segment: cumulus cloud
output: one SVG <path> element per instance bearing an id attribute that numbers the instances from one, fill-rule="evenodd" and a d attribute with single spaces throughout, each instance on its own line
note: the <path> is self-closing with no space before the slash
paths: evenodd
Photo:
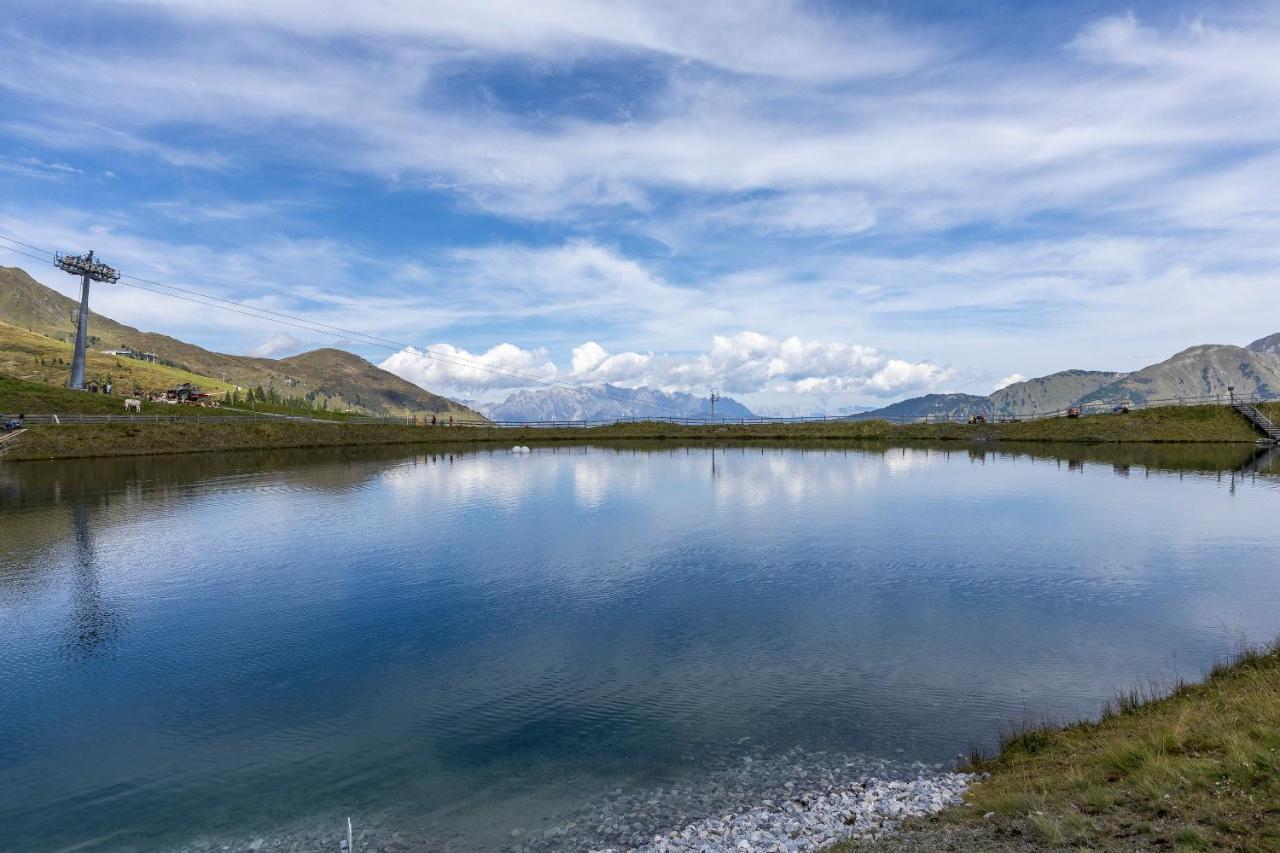
<path id="1" fill-rule="evenodd" d="M 248 353 L 251 356 L 265 358 L 277 358 L 298 353 L 305 347 L 305 343 L 288 333 L 282 332 L 269 337 L 250 349 Z"/>
<path id="2" fill-rule="evenodd" d="M 44 237 L 32 208 L 57 204 L 46 191 L 9 193 L 14 233 L 55 248 L 97 246 L 127 269 L 399 340 L 538 340 L 559 353 L 588 338 L 620 344 L 575 352 L 564 371 L 583 378 L 801 389 L 931 387 L 941 367 L 833 348 L 849 334 L 905 354 L 945 335 L 947 358 L 965 364 L 976 390 L 1013 367 L 1042 373 L 1068 366 L 1127 368 L 1196 340 L 1249 340 L 1274 329 L 1256 327 L 1273 301 L 1280 166 L 1279 20 L 1270 7 L 1227 4 L 1175 23 L 1176 15 L 1034 18 L 1024 35 L 1010 21 L 867 17 L 835 4 L 759 0 L 705 4 L 658 0 L 439 3 L 429 0 L 324 5 L 295 0 L 122 0 L 108 5 L 69 0 L 0 29 L 0 113 L 0 136 L 17 144 L 0 169 L 14 183 L 79 167 L 221 169 L 216 192 L 234 193 L 240 176 L 278 174 L 290 190 L 315 173 L 353 183 L 374 202 L 390 187 L 407 200 L 430 196 L 426 218 L 456 202 L 468 219 L 424 246 L 399 244 L 398 230 L 351 226 L 353 246 L 325 239 L 273 240 L 280 213 L 237 199 L 200 198 L 209 219 L 162 239 L 132 240 L 123 220 L 140 220 L 145 186 L 118 210 L 84 209 L 83 226 Z M 99 307 L 136 325 L 192 332 L 202 343 L 226 346 L 202 315 L 176 315 L 161 297 L 103 288 Z M 697 354 L 715 331 L 744 328 L 802 330 L 799 345 L 731 343 Z M 129 32 L 134 50 L 107 55 L 61 25 L 67 14 L 85 21 L 84 33 Z M 230 316 L 221 324 L 241 331 L 240 350 L 266 334 L 255 319 Z M 297 233 L 318 234 L 347 226 L 338 214 L 309 222 Z M 643 238 L 663 247 L 647 256 L 621 248 Z"/>
<path id="3" fill-rule="evenodd" d="M 543 349 L 526 350 L 509 343 L 501 343 L 481 353 L 473 353 L 445 342 L 425 348 L 407 348 L 394 354 L 381 363 L 380 367 L 426 389 L 437 391 L 475 393 L 499 389 L 507 389 L 537 385 L 537 379 L 551 380 L 557 376 L 558 371 Z"/>
<path id="4" fill-rule="evenodd" d="M 1014 384 L 1026 381 L 1027 377 L 1019 373 L 1014 373 L 1000 379 L 993 388 L 993 392 L 1000 390 Z"/>
<path id="5" fill-rule="evenodd" d="M 432 347 L 431 351 L 480 361 L 501 375 L 478 368 L 436 361 L 415 350 L 407 350 L 390 357 L 379 366 L 431 390 L 454 389 L 476 391 L 537 386 L 535 379 L 511 376 L 511 370 L 579 385 L 607 383 L 624 387 L 646 386 L 662 390 L 705 394 L 712 386 L 736 395 L 769 392 L 821 397 L 854 393 L 884 398 L 933 388 L 955 375 L 950 370 L 927 362 L 912 362 L 891 358 L 872 347 L 834 342 L 806 341 L 796 337 L 778 338 L 747 330 L 728 336 L 715 336 L 709 351 L 690 355 L 629 352 L 610 353 L 594 340 L 573 349 L 570 370 L 561 374 L 542 350 L 527 350 L 505 343 L 477 356 L 444 344 Z"/>

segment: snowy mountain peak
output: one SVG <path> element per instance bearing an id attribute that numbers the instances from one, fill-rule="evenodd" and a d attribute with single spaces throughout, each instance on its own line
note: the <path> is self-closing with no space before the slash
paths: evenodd
<path id="1" fill-rule="evenodd" d="M 516 422 L 586 420 L 601 421 L 634 418 L 710 417 L 710 400 L 682 392 L 668 393 L 644 387 L 633 389 L 604 384 L 584 387 L 578 390 L 558 387 L 518 390 L 499 403 L 475 404 L 490 420 Z M 717 419 L 754 418 L 753 412 L 727 396 L 716 401 L 715 414 Z"/>

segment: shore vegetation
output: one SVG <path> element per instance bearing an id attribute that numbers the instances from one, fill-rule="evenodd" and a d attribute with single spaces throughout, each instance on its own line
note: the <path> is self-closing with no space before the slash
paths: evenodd
<path id="1" fill-rule="evenodd" d="M 996 756 L 974 755 L 967 770 L 989 774 L 967 791 L 965 805 L 908 824 L 901 833 L 871 842 L 845 842 L 828 853 L 874 850 L 1024 851 L 1054 849 L 1120 851 L 1143 850 L 1203 850 L 1280 851 L 1280 641 L 1266 648 L 1250 648 L 1211 670 L 1201 683 L 1180 682 L 1165 691 L 1135 689 L 1113 698 L 1097 720 L 1062 726 L 1033 726 L 1006 735 Z"/>

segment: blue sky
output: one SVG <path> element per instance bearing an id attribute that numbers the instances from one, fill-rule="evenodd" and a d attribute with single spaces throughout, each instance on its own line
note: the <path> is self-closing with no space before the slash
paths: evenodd
<path id="1" fill-rule="evenodd" d="M 985 393 L 1007 378 L 1068 368 L 1135 369 L 1197 342 L 1244 343 L 1280 328 L 1275 296 L 1280 255 L 1280 4 L 1015 4 L 727 2 L 584 2 L 576 0 L 315 4 L 301 0 L 120 0 L 92 3 L 7 1 L 0 25 L 0 232 L 46 248 L 96 251 L 123 271 L 565 381 L 640 384 L 702 393 L 714 386 L 761 407 L 809 409 L 885 401 L 935 389 Z M 95 291 L 95 308 L 119 320 L 227 351 L 282 355 L 334 341 L 317 334 L 190 306 L 117 285 Z M 518 382 L 404 353 L 348 343 L 348 347 L 430 388 L 460 397 L 499 398 Z M 9 254 L 5 258 L 66 293 L 75 282 Z"/>

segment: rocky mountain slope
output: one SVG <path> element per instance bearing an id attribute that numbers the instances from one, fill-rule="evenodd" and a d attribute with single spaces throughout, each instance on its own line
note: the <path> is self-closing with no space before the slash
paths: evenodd
<path id="1" fill-rule="evenodd" d="M 587 387 L 588 394 L 562 388 L 545 388 L 515 391 L 502 402 L 489 404 L 471 404 L 492 420 L 522 422 L 557 420 L 610 420 L 630 418 L 710 417 L 710 400 L 685 393 L 667 393 L 649 388 L 629 389 L 606 384 Z M 715 404 L 715 418 L 731 420 L 756 417 L 745 407 L 730 398 L 722 398 Z"/>
<path id="2" fill-rule="evenodd" d="M 1080 370 L 1068 370 L 1057 373 L 1012 384 L 996 391 L 987 398 L 991 401 L 991 413 L 999 417 L 1012 417 L 1027 413 L 1057 411 L 1075 404 L 1078 400 L 1123 377 L 1124 373 Z"/>
<path id="3" fill-rule="evenodd" d="M 1075 405 L 1113 406 L 1122 404 L 1139 405 L 1157 401 L 1220 396 L 1225 400 L 1230 386 L 1241 396 L 1280 397 L 1280 333 L 1259 339 L 1246 347 L 1227 345 L 1202 345 L 1189 348 L 1163 361 L 1130 373 L 1076 370 L 1069 370 L 1013 384 L 984 397 L 964 394 L 928 394 L 855 416 L 861 418 L 919 419 L 928 416 L 966 417 L 972 414 L 1003 418 L 1022 417 L 1062 410 Z"/>
<path id="4" fill-rule="evenodd" d="M 1272 397 L 1280 393 L 1280 353 L 1275 352 L 1280 339 L 1274 335 L 1254 342 L 1247 347 L 1223 345 L 1204 345 L 1188 348 L 1166 360 L 1126 375 L 1081 397 L 1080 403 L 1133 401 L 1138 402 L 1183 397 L 1226 396 L 1231 385 L 1239 394 Z"/>
<path id="5" fill-rule="evenodd" d="M 895 422 L 913 421 L 928 418 L 940 418 L 949 419 L 966 418 L 972 414 L 991 415 L 993 402 L 987 397 L 961 393 L 935 393 L 898 402 L 885 407 L 858 413 L 850 416 L 850 420 L 862 420 L 885 419 Z"/>
<path id="6" fill-rule="evenodd" d="M 361 357 L 342 350 L 325 348 L 282 359 L 259 358 L 214 352 L 162 334 L 141 331 L 94 312 L 90 319 L 91 348 L 95 351 L 124 348 L 157 354 L 164 365 L 207 378 L 203 384 L 215 390 L 227 386 L 274 388 L 281 395 L 303 397 L 334 409 L 349 409 L 383 415 L 434 413 L 474 419 L 477 414 L 459 404 L 423 389 L 373 365 Z M 78 303 L 35 281 L 21 268 L 0 267 L 0 322 L 63 344 L 73 341 Z"/>

